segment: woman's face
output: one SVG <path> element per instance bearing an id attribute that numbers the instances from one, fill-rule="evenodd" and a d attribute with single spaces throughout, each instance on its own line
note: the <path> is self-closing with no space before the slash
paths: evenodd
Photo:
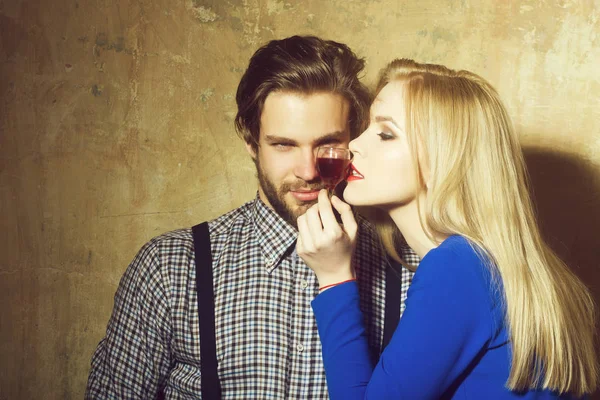
<path id="1" fill-rule="evenodd" d="M 352 165 L 353 172 L 348 179 L 348 184 L 344 192 L 344 198 L 349 204 L 362 206 L 367 205 L 389 210 L 415 202 L 418 186 L 413 159 L 405 128 L 404 84 L 400 82 L 389 82 L 380 92 L 372 104 L 370 112 L 370 125 L 361 135 L 350 143 L 349 148 L 355 153 Z"/>

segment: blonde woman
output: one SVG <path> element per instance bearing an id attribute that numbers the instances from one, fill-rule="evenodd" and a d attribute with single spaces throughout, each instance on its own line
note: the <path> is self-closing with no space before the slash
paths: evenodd
<path id="1" fill-rule="evenodd" d="M 371 206 L 382 212 L 393 225 L 381 226 L 383 242 L 393 258 L 402 239 L 422 258 L 408 293 L 406 309 L 393 338 L 375 367 L 370 361 L 353 269 L 351 256 L 356 237 L 356 223 L 349 205 L 334 197 L 329 201 L 326 192 L 320 193 L 319 202 L 298 219 L 298 253 L 315 272 L 322 290 L 312 303 L 323 347 L 323 356 L 331 399 L 540 399 L 577 398 L 594 391 L 598 385 L 598 369 L 594 346 L 594 307 L 589 292 L 541 239 L 527 189 L 525 168 L 519 142 L 497 93 L 485 80 L 472 73 L 403 59 L 393 61 L 382 73 L 367 130 L 349 145 L 355 156 L 343 198 L 352 205 Z M 337 224 L 332 208 L 339 210 L 343 224 Z"/>

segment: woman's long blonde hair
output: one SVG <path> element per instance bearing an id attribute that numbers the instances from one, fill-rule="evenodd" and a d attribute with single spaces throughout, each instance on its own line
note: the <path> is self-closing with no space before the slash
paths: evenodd
<path id="1" fill-rule="evenodd" d="M 522 151 L 508 114 L 495 89 L 481 77 L 466 71 L 454 71 L 439 65 L 417 63 L 411 60 L 399 59 L 392 62 L 382 71 L 377 89 L 379 91 L 391 80 L 404 82 L 407 133 L 414 153 L 419 155 L 416 168 L 422 189 L 427 192 L 426 203 L 421 205 L 424 217 L 421 222 L 424 228 L 432 237 L 457 234 L 466 237 L 487 262 L 494 276 L 501 279 L 505 300 L 506 319 L 512 347 L 512 364 L 507 388 L 518 391 L 534 388 L 543 388 L 580 395 L 593 392 L 598 387 L 598 367 L 595 351 L 595 315 L 593 299 L 585 286 L 544 242 L 539 231 L 528 190 L 527 176 Z M 381 214 L 375 221 L 386 248 L 393 257 L 398 259 L 398 241 L 402 237 L 389 218 L 381 219 Z M 423 162 L 427 167 L 426 177 L 422 166 Z"/>

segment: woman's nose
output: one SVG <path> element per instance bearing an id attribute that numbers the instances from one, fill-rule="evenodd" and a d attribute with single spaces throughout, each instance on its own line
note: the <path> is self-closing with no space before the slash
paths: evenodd
<path id="1" fill-rule="evenodd" d="M 350 142 L 348 147 L 352 153 L 353 157 L 354 158 L 356 154 L 360 154 L 361 153 L 360 149 L 359 140 L 360 136 Z"/>
<path id="2" fill-rule="evenodd" d="M 352 152 L 353 154 L 356 150 L 355 141 L 357 139 L 353 139 L 355 140 L 350 141 L 349 146 L 349 148 Z"/>

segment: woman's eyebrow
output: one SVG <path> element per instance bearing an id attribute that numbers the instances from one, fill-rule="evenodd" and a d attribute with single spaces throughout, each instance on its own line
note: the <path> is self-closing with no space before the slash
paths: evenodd
<path id="1" fill-rule="evenodd" d="M 402 130 L 402 129 L 399 125 L 392 117 L 388 116 L 377 116 L 374 118 L 376 122 L 390 122 L 394 125 L 395 125 L 397 129 Z"/>

